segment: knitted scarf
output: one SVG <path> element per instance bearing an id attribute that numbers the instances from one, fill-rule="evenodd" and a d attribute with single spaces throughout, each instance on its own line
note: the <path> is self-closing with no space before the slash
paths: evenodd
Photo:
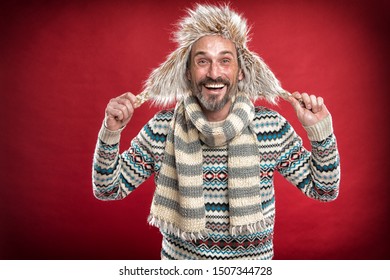
<path id="1" fill-rule="evenodd" d="M 214 123 L 207 121 L 195 97 L 188 95 L 176 106 L 166 140 L 165 153 L 160 171 L 156 181 L 156 188 L 148 220 L 150 224 L 157 227 L 166 232 L 187 240 L 204 239 L 207 235 L 203 189 L 203 161 L 201 141 L 211 147 L 228 145 L 228 186 L 230 225 L 230 233 L 234 235 L 257 231 L 265 226 L 261 207 L 259 153 L 255 137 L 250 127 L 254 116 L 254 105 L 244 93 L 238 93 L 232 106 L 231 111 L 226 120 L 216 126 Z"/>

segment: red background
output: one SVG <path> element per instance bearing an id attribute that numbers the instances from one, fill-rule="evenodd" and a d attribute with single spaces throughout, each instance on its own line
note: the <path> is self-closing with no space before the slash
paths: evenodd
<path id="1" fill-rule="evenodd" d="M 157 229 L 149 227 L 146 222 L 154 187 L 151 179 L 125 200 L 116 202 L 100 202 L 93 197 L 91 179 L 92 158 L 97 136 L 108 100 L 127 91 L 138 93 L 151 70 L 159 65 L 175 47 L 169 39 L 174 24 L 192 4 L 188 1 L 37 1 L 2 4 L 0 15 L 1 37 L 0 48 L 1 136 L 0 255 L 1 259 L 159 259 L 161 238 Z M 276 179 L 277 217 L 275 231 L 275 259 L 389 259 L 389 187 L 387 177 L 389 170 L 388 128 L 388 87 L 389 47 L 386 41 L 389 13 L 384 1 L 308 1 L 255 0 L 251 1 L 231 1 L 233 7 L 242 12 L 252 26 L 253 34 L 250 48 L 260 54 L 289 91 L 307 91 L 324 97 L 332 114 L 341 155 L 342 175 L 340 196 L 337 201 L 325 204 L 308 199 L 278 175 Z M 132 124 L 123 134 L 122 150 L 128 146 L 128 142 L 158 109 L 144 104 L 134 117 Z M 275 109 L 288 118 L 307 144 L 307 139 L 290 106 L 282 102 Z"/>

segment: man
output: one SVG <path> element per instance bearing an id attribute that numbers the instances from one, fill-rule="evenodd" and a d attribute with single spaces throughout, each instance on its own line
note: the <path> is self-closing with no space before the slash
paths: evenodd
<path id="1" fill-rule="evenodd" d="M 148 222 L 159 228 L 163 236 L 161 259 L 271 259 L 273 255 L 273 235 L 275 208 L 273 175 L 276 170 L 309 197 L 322 201 L 330 201 L 337 198 L 339 185 L 339 157 L 330 114 L 321 97 L 297 92 L 286 98 L 295 109 L 299 120 L 305 128 L 311 141 L 312 153 L 303 148 L 301 139 L 286 120 L 276 112 L 263 107 L 254 107 L 252 100 L 260 97 L 272 102 L 284 92 L 276 78 L 264 62 L 246 47 L 247 29 L 245 20 L 227 6 L 214 6 L 198 5 L 195 10 L 190 10 L 188 16 L 181 21 L 175 37 L 180 47 L 170 55 L 165 63 L 153 71 L 146 84 L 145 92 L 158 103 L 166 105 L 173 101 L 177 101 L 175 109 L 162 111 L 149 121 L 132 141 L 129 149 L 122 154 L 118 153 L 120 133 L 128 124 L 139 102 L 134 94 L 126 93 L 111 100 L 107 106 L 104 124 L 101 128 L 94 158 L 93 176 L 94 194 L 98 199 L 107 200 L 123 199 L 154 173 L 156 186 Z"/>

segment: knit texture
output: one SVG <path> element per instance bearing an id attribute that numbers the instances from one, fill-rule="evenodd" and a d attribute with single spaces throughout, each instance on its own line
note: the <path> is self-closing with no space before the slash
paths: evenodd
<path id="1" fill-rule="evenodd" d="M 176 107 L 167 137 L 164 156 L 151 209 L 149 220 L 150 224 L 158 227 L 164 231 L 186 240 L 197 239 L 204 239 L 207 235 L 203 189 L 203 161 L 201 141 L 212 147 L 228 146 L 228 159 L 229 181 L 228 185 L 230 216 L 230 231 L 232 235 L 255 232 L 266 225 L 262 213 L 260 191 L 260 169 L 258 163 L 259 153 L 254 134 L 249 127 L 254 117 L 254 105 L 244 93 L 238 93 L 229 115 L 226 120 L 217 124 L 208 122 L 197 100 L 193 95 L 189 95 L 181 102 Z"/>
<path id="2" fill-rule="evenodd" d="M 233 236 L 230 231 L 230 210 L 229 191 L 228 146 L 211 147 L 202 142 L 202 163 L 203 182 L 202 189 L 204 198 L 205 220 L 208 236 L 204 239 L 186 240 L 161 230 L 163 237 L 161 259 L 271 259 L 274 253 L 273 244 L 275 210 L 274 175 L 277 171 L 306 196 L 323 202 L 335 200 L 339 192 L 340 172 L 340 164 L 336 141 L 331 125 L 310 126 L 311 132 L 321 129 L 322 133 L 314 133 L 314 135 L 327 135 L 322 139 L 311 142 L 311 153 L 303 147 L 301 138 L 297 135 L 289 123 L 278 113 L 263 107 L 256 107 L 252 126 L 259 152 L 258 164 L 260 169 L 259 188 L 261 199 L 260 205 L 264 218 L 270 221 L 264 229 L 260 229 L 256 232 Z M 156 181 L 159 177 L 170 123 L 173 117 L 173 110 L 159 112 L 150 120 L 132 141 L 130 147 L 120 154 L 119 149 L 120 132 L 110 132 L 103 125 L 100 131 L 94 156 L 93 169 L 93 190 L 96 197 L 102 200 L 116 200 L 125 198 L 154 173 Z M 133 223 L 129 217 L 128 224 Z"/>

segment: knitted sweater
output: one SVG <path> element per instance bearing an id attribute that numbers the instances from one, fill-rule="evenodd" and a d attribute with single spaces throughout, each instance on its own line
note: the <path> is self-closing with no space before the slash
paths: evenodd
<path id="1" fill-rule="evenodd" d="M 340 166 L 338 151 L 330 117 L 311 127 L 306 127 L 312 148 L 311 153 L 303 147 L 301 139 L 287 121 L 275 111 L 262 107 L 257 107 L 253 123 L 260 155 L 259 162 L 261 172 L 259 186 L 262 198 L 262 206 L 264 217 L 274 221 L 275 215 L 275 197 L 273 179 L 276 170 L 308 197 L 321 201 L 331 201 L 336 199 L 339 190 Z M 209 231 L 209 236 L 204 240 L 187 241 L 161 231 L 163 237 L 161 259 L 273 259 L 273 241 L 274 223 L 269 224 L 263 231 L 234 237 L 229 234 L 229 215 L 228 190 L 227 147 L 212 147 L 202 144 L 203 154 L 203 187 L 206 215 L 206 227 Z M 154 173 L 157 179 L 161 167 L 168 127 L 173 115 L 173 110 L 160 111 L 149 121 L 132 141 L 129 149 L 120 154 L 119 149 L 120 131 L 110 131 L 103 126 L 100 130 L 94 156 L 93 169 L 93 189 L 95 197 L 102 200 L 118 200 L 126 197 Z"/>

